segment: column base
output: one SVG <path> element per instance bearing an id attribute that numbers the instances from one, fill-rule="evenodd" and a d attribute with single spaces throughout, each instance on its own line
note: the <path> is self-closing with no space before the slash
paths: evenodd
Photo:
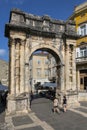
<path id="1" fill-rule="evenodd" d="M 74 92 L 70 93 L 72 92 L 64 93 L 65 92 L 62 93 L 58 93 L 57 96 L 58 99 L 61 107 L 63 107 L 62 103 L 63 105 L 63 96 L 66 95 L 67 101 L 67 107 L 70 108 L 75 108 L 80 106 L 80 104 L 78 98 L 78 93 L 72 93 Z"/>
<path id="2" fill-rule="evenodd" d="M 31 111 L 30 106 L 29 98 L 29 94 L 23 93 L 15 97 L 13 95 L 9 95 L 7 99 L 7 106 L 6 115 L 9 115 L 19 113 L 29 113 Z"/>

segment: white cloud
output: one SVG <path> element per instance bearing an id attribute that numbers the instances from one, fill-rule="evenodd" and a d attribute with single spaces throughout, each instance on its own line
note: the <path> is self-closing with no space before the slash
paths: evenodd
<path id="1" fill-rule="evenodd" d="M 0 56 L 2 56 L 6 54 L 6 50 L 4 49 L 0 49 Z"/>

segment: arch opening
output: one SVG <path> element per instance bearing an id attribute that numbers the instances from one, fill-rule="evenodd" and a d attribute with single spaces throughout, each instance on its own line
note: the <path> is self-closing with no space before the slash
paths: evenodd
<path id="1" fill-rule="evenodd" d="M 58 97 L 59 92 L 61 92 L 61 69 L 62 63 L 60 58 L 58 54 L 53 50 L 49 48 L 46 48 L 42 47 L 44 48 L 39 48 L 33 51 L 29 57 L 29 69 L 30 67 L 29 71 L 30 77 L 29 75 L 29 80 L 31 91 L 35 92 L 33 93 L 38 93 L 42 95 L 44 95 L 52 99 L 56 96 Z"/>

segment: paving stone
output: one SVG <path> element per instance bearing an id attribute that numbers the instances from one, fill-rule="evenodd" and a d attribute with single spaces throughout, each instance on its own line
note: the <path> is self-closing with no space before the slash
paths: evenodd
<path id="1" fill-rule="evenodd" d="M 22 115 L 16 116 L 11 118 L 12 120 L 13 121 L 8 123 L 13 123 L 14 127 L 17 128 L 19 129 L 17 130 L 49 130 L 45 128 L 49 126 L 50 126 L 55 130 L 87 130 L 87 117 L 85 117 L 80 114 L 76 113 L 73 111 L 67 110 L 66 114 L 65 112 L 64 114 L 61 110 L 61 114 L 59 115 L 56 113 L 54 114 L 51 109 L 52 109 L 53 105 L 54 104 L 50 101 L 42 98 L 38 100 L 34 100 L 32 103 L 32 111 L 35 112 L 35 117 L 36 115 L 41 121 L 42 122 L 38 122 L 36 119 L 31 118 L 31 117 L 34 113 L 29 115 Z M 9 126 L 8 129 L 7 129 L 6 124 L 3 124 L 1 123 L 5 121 L 1 119 L 3 118 L 4 120 L 4 116 L 6 116 L 1 114 L 3 114 L 1 110 L 0 117 L 0 124 L 1 122 L 0 130 L 13 130 L 15 130 L 11 128 L 14 128 L 10 126 L 10 124 L 8 124 Z M 86 111 L 82 113 L 87 113 L 87 106 L 85 109 L 83 108 L 81 108 L 82 106 L 81 107 L 77 109 L 80 109 L 76 111 L 82 112 L 82 111 Z M 83 103 L 83 107 L 87 104 L 87 102 L 81 102 Z M 45 121 L 48 126 L 43 125 L 45 124 L 44 123 Z"/>
<path id="2" fill-rule="evenodd" d="M 19 130 L 45 130 L 40 126 L 35 126 L 37 127 L 33 127 L 21 129 Z"/>
<path id="3" fill-rule="evenodd" d="M 81 105 L 87 107 L 87 101 L 82 101 L 84 102 L 80 102 Z"/>
<path id="4" fill-rule="evenodd" d="M 87 113 L 87 109 L 81 108 L 76 108 L 76 110 Z"/>
<path id="5" fill-rule="evenodd" d="M 25 124 L 30 124 L 34 122 L 28 117 L 30 116 L 24 115 L 24 116 L 20 116 L 12 117 L 12 119 L 14 126 L 24 125 Z"/>
<path id="6" fill-rule="evenodd" d="M 68 109 L 66 113 L 63 113 L 62 110 L 60 115 L 59 116 L 56 112 L 55 115 L 51 110 L 53 106 L 53 102 L 52 104 L 50 101 L 47 103 L 43 103 L 43 98 L 42 100 L 41 98 L 42 102 L 42 103 L 39 104 L 37 99 L 37 103 L 33 104 L 35 103 L 33 102 L 31 107 L 34 112 L 35 112 L 37 117 L 43 121 L 43 120 L 47 123 L 53 128 L 55 129 L 53 130 L 87 130 L 87 118 L 83 116 L 80 114 L 73 112 L 69 110 Z M 85 102 L 84 105 L 85 107 L 85 105 L 87 102 Z M 86 113 L 85 111 L 84 113 Z M 82 109 L 81 110 L 82 112 Z"/>

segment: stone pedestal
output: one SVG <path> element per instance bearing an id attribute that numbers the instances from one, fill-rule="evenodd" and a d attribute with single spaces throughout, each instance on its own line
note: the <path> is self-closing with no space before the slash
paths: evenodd
<path id="1" fill-rule="evenodd" d="M 70 89 L 72 90 L 67 90 L 66 94 L 67 100 L 67 102 L 68 108 L 73 108 L 81 106 L 80 105 L 78 98 L 78 94 L 77 90 L 74 90 Z"/>
<path id="2" fill-rule="evenodd" d="M 7 106 L 6 115 L 14 114 L 19 113 L 27 113 L 31 111 L 30 106 L 29 94 L 23 93 L 19 95 L 20 96 L 15 97 L 11 95 L 8 96 L 7 102 Z"/>
<path id="3" fill-rule="evenodd" d="M 75 108 L 80 106 L 80 104 L 78 100 L 78 95 L 76 94 L 68 94 L 67 96 L 67 100 L 68 108 Z"/>
<path id="4" fill-rule="evenodd" d="M 66 95 L 67 101 L 67 106 L 68 110 L 70 108 L 75 108 L 80 106 L 78 94 L 76 91 L 69 91 L 68 93 L 68 91 L 65 93 L 61 92 L 57 93 L 56 97 L 58 98 L 60 105 L 62 108 L 63 100 L 63 96 Z"/>

